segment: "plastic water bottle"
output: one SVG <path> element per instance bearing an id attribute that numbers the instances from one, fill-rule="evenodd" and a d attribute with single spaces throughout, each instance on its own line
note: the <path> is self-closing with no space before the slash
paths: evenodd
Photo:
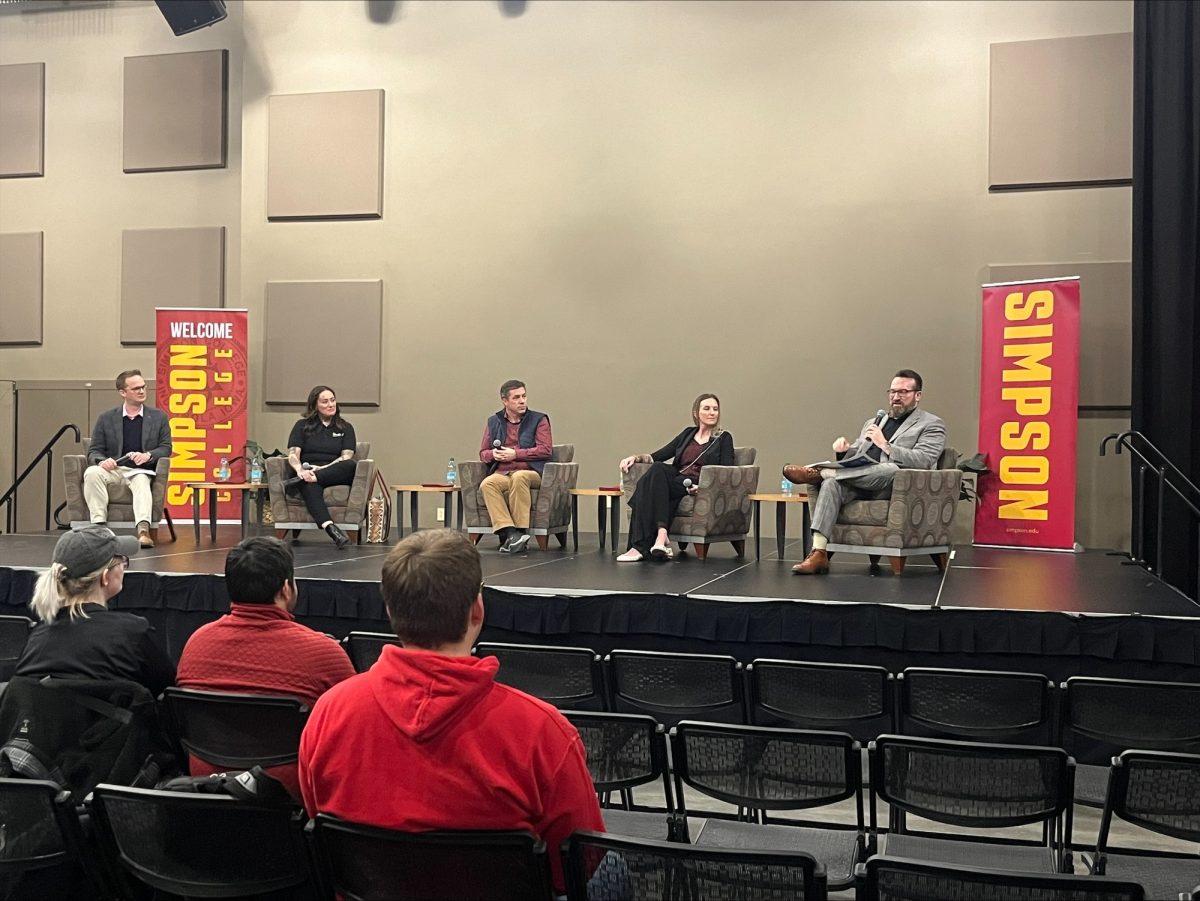
<path id="1" fill-rule="evenodd" d="M 250 481 L 253 483 L 261 483 L 262 479 L 262 461 L 256 453 L 251 459 L 250 470 Z"/>
<path id="2" fill-rule="evenodd" d="M 446 476 L 446 483 L 452 485 L 457 485 L 457 470 L 455 458 L 451 457 L 449 460 Z"/>
<path id="3" fill-rule="evenodd" d="M 781 479 L 781 493 L 785 496 L 792 496 L 792 483 L 786 478 Z"/>
<path id="4" fill-rule="evenodd" d="M 222 456 L 219 461 L 217 480 L 221 482 L 225 482 L 229 480 L 230 474 L 230 470 L 228 458 L 224 456 Z"/>

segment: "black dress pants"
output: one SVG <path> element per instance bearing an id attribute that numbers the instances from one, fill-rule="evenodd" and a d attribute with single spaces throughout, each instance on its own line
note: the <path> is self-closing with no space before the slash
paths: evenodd
<path id="1" fill-rule="evenodd" d="M 683 478 L 674 466 L 656 461 L 639 480 L 629 503 L 631 510 L 628 548 L 639 550 L 643 556 L 648 556 L 656 538 L 658 529 L 668 527 L 682 498 L 688 493 L 683 484 Z"/>
<path id="2" fill-rule="evenodd" d="M 353 459 L 336 462 L 316 471 L 316 482 L 301 481 L 297 488 L 311 517 L 318 526 L 332 519 L 325 501 L 323 494 L 325 487 L 352 484 L 356 469 L 356 463 Z"/>

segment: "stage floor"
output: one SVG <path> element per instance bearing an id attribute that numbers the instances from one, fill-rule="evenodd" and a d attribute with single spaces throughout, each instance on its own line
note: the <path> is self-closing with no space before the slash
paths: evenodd
<path id="1" fill-rule="evenodd" d="M 611 549 L 599 550 L 596 534 L 580 534 L 580 552 L 552 548 L 513 557 L 499 554 L 495 540 L 486 536 L 479 545 L 486 585 L 527 595 L 667 594 L 745 602 L 786 601 L 883 604 L 917 608 L 1017 610 L 1102 615 L 1200 616 L 1200 606 L 1114 553 L 1094 549 L 1077 554 L 960 547 L 954 552 L 950 567 L 943 575 L 928 558 L 911 558 L 903 576 L 893 576 L 884 560 L 881 573 L 872 576 L 865 556 L 837 554 L 829 576 L 795 576 L 790 569 L 802 553 L 799 540 L 788 545 L 781 560 L 772 549 L 760 560 L 735 558 L 730 544 L 715 546 L 704 562 L 690 554 L 666 563 L 618 564 Z M 388 546 L 354 544 L 339 553 L 323 535 L 306 531 L 294 546 L 297 578 L 377 583 Z M 179 540 L 146 550 L 132 559 L 130 571 L 165 574 L 222 574 L 226 551 L 240 539 L 237 526 L 219 526 L 215 544 L 204 537 L 197 546 L 188 526 L 177 526 Z M 0 567 L 41 569 L 47 565 L 59 532 L 0 535 Z"/>

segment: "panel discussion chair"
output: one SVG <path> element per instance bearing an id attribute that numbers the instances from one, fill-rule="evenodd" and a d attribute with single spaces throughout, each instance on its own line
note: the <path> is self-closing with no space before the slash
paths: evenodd
<path id="1" fill-rule="evenodd" d="M 355 454 L 356 469 L 352 484 L 325 487 L 323 496 L 333 522 L 346 532 L 353 532 L 357 543 L 361 544 L 371 487 L 375 472 L 375 462 L 370 457 L 370 442 L 357 442 Z M 278 533 L 294 532 L 293 537 L 298 538 L 301 530 L 318 529 L 299 494 L 288 494 L 283 483 L 294 476 L 294 472 L 283 455 L 265 459 L 265 473 L 274 527 Z"/>
<path id="2" fill-rule="evenodd" d="M 571 523 L 571 490 L 577 487 L 579 464 L 572 461 L 576 447 L 571 444 L 555 444 L 541 475 L 541 487 L 531 491 L 531 504 L 529 534 L 533 535 L 542 551 L 548 548 L 548 535 L 555 535 L 561 547 L 565 547 Z M 465 460 L 457 464 L 458 482 L 467 534 L 477 544 L 484 535 L 493 533 L 494 529 L 479 487 L 487 475 L 488 465 L 478 460 Z"/>

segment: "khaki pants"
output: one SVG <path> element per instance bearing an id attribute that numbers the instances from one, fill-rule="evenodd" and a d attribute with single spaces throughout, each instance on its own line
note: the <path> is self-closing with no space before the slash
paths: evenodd
<path id="1" fill-rule="evenodd" d="M 479 485 L 495 532 L 511 527 L 527 529 L 530 523 L 531 501 L 531 491 L 540 488 L 541 480 L 540 474 L 532 470 L 519 470 L 509 473 L 496 473 L 485 478 Z"/>
<path id="2" fill-rule="evenodd" d="M 132 496 L 134 522 L 151 524 L 152 495 L 150 478 L 143 474 L 134 475 L 127 480 L 120 470 L 109 472 L 96 465 L 92 465 L 85 470 L 83 480 L 83 495 L 89 510 L 90 519 L 94 523 L 107 522 L 110 497 L 110 488 L 115 489 L 127 483 Z"/>

